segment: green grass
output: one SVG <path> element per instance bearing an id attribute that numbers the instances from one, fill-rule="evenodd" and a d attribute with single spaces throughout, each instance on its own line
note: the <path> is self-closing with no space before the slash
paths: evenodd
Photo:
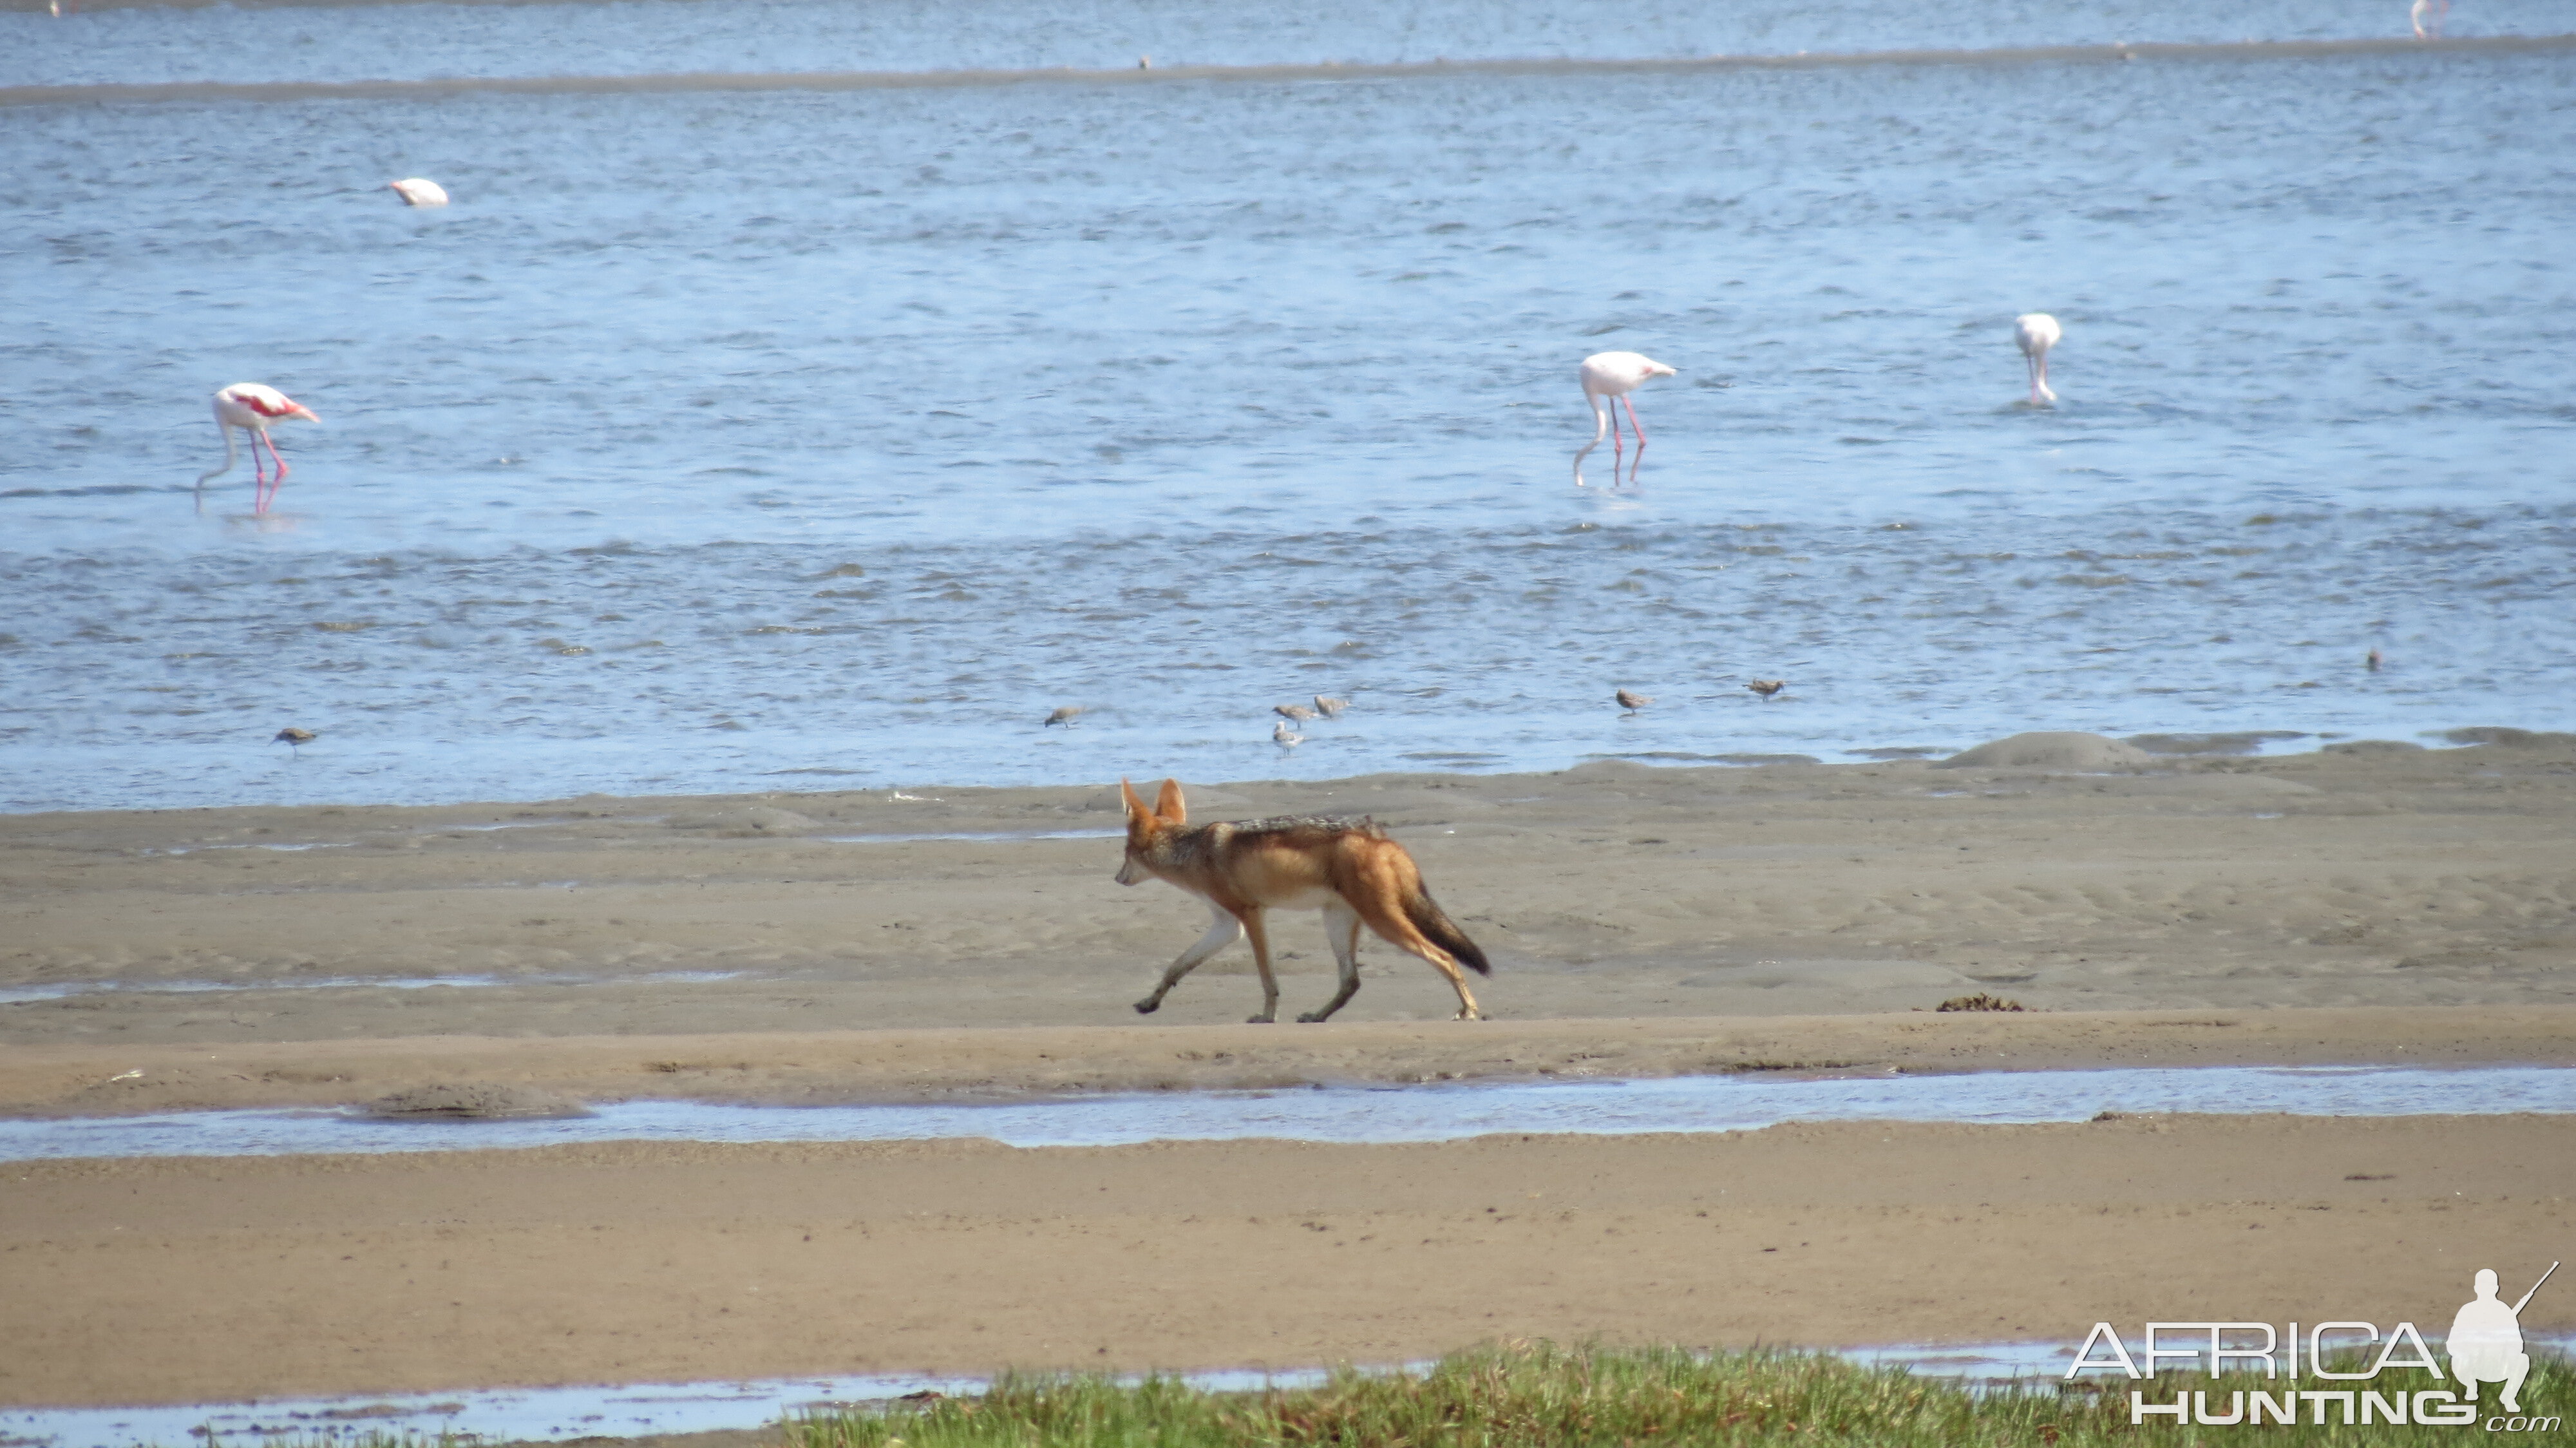
<path id="1" fill-rule="evenodd" d="M 2045 1383 L 1981 1396 L 1897 1369 L 1867 1369 L 1828 1355 L 1760 1351 L 1709 1356 L 1676 1349 L 1567 1348 L 1539 1342 L 1507 1344 L 1459 1354 L 1417 1373 L 1372 1374 L 1344 1371 L 1317 1388 L 1224 1394 L 1197 1391 L 1170 1377 L 1123 1384 L 1104 1376 L 1007 1376 L 981 1395 L 875 1411 L 840 1411 L 793 1418 L 781 1426 L 788 1448 L 1232 1448 L 1238 1445 L 1341 1445 L 1345 1448 L 1587 1448 L 1591 1445 L 1871 1445 L 1875 1448 L 2027 1445 L 2068 1448 L 2097 1444 L 2158 1445 L 2465 1444 L 2480 1426 L 2176 1426 L 2164 1417 L 2129 1426 L 2129 1381 L 2115 1378 L 2097 1391 Z M 2176 1391 L 2217 1391 L 2213 1407 L 2224 1411 L 2232 1391 L 2248 1387 L 2325 1386 L 2166 1373 L 2148 1385 L 2148 1400 L 2170 1403 Z M 2576 1408 L 2568 1364 L 2539 1357 L 2521 1400 L 2542 1413 Z M 2386 1387 L 2431 1388 L 2428 1374 L 2402 1371 Z"/>

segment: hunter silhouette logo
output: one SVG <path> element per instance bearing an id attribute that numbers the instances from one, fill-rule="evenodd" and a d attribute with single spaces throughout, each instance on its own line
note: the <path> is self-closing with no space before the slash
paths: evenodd
<path id="1" fill-rule="evenodd" d="M 2131 1426 L 2164 1416 L 2178 1425 L 2229 1426 L 2297 1423 L 2304 1414 L 2311 1424 L 2467 1426 L 2480 1423 L 2480 1389 L 2494 1383 L 2502 1413 L 2483 1419 L 2487 1432 L 2556 1431 L 2560 1416 L 2526 1416 L 2519 1397 L 2533 1367 L 2521 1333 L 2520 1314 L 2560 1265 L 2554 1261 L 2521 1297 L 2509 1305 L 2498 1296 L 2498 1274 L 2490 1268 L 2475 1272 L 2472 1300 L 2458 1308 L 2444 1344 L 2451 1364 L 2447 1373 L 2413 1322 L 2399 1322 L 2384 1335 L 2370 1321 L 2338 1320 L 2280 1329 L 2262 1322 L 2151 1322 L 2144 1325 L 2143 1348 L 2134 1354 L 2109 1322 L 2096 1323 L 2064 1376 L 2070 1380 L 2087 1371 L 2118 1370 L 2133 1380 L 2154 1379 L 2160 1366 L 2210 1375 L 2255 1372 L 2279 1388 L 2176 1391 L 2171 1402 L 2152 1402 L 2143 1390 L 2130 1391 Z M 2340 1353 L 2358 1353 L 2367 1363 L 2356 1372 L 2329 1366 Z M 2421 1387 L 2423 1380 L 2381 1375 L 2389 1369 L 2418 1369 L 2441 1387 Z M 2314 1389 L 2297 1385 L 2302 1377 L 2318 1382 Z"/>
<path id="2" fill-rule="evenodd" d="M 2502 1382 L 2500 1402 L 2508 1413 L 2520 1414 L 2518 1396 L 2531 1368 L 2530 1358 L 2523 1349 L 2518 1314 L 2560 1265 L 2553 1262 L 2548 1272 L 2509 1308 L 2497 1298 L 2498 1275 L 2491 1269 L 2479 1269 L 2474 1278 L 2475 1298 L 2456 1313 L 2446 1345 L 2451 1358 L 2453 1376 L 2464 1385 L 2468 1401 L 2475 1403 L 2481 1382 Z"/>

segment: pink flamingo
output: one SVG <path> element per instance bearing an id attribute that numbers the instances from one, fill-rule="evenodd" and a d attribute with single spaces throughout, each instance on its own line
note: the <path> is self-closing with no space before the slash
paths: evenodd
<path id="1" fill-rule="evenodd" d="M 387 183 L 387 188 L 393 190 L 407 205 L 415 207 L 436 207 L 448 205 L 450 199 L 447 192 L 435 182 L 424 178 L 408 178 Z"/>
<path id="2" fill-rule="evenodd" d="M 1580 467 L 1585 456 L 1597 446 L 1606 427 L 1614 444 L 1614 487 L 1617 481 L 1622 448 L 1618 431 L 1616 410 L 1610 399 L 1626 407 L 1631 430 L 1636 434 L 1640 467 L 1646 440 L 1628 397 L 1639 386 L 1656 377 L 1677 375 L 1677 370 L 1634 352 L 1616 351 L 1595 354 L 1583 360 L 1578 373 L 1586 398 L 1596 417 L 1596 431 L 1574 460 L 1574 477 L 1577 487 L 1586 486 Z M 1635 481 L 1635 468 L 1630 469 L 1630 481 Z"/>
<path id="3" fill-rule="evenodd" d="M 226 457 L 219 467 L 201 475 L 196 484 L 201 494 L 204 483 L 227 472 L 235 461 L 234 429 L 250 433 L 255 475 L 255 512 L 265 513 L 288 472 L 267 431 L 273 423 L 299 417 L 318 422 L 317 415 L 273 388 L 257 383 L 238 383 L 219 390 L 212 398 L 212 409 L 226 446 Z M 275 481 L 267 479 L 260 466 L 259 447 L 265 442 L 275 466 Z"/>
<path id="4" fill-rule="evenodd" d="M 2033 406 L 2056 402 L 2056 394 L 2047 386 L 2047 353 L 2062 338 L 2062 329 L 2054 317 L 2048 314 L 2032 313 L 2017 317 L 2015 323 L 2015 340 L 2025 359 L 2031 387 L 2029 402 Z"/>

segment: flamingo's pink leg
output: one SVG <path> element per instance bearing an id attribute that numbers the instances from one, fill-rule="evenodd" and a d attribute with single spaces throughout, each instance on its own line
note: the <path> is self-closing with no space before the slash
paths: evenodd
<path id="1" fill-rule="evenodd" d="M 1635 465 L 1631 470 L 1630 480 L 1632 484 L 1636 481 L 1636 469 L 1642 467 L 1642 457 L 1646 444 L 1646 438 L 1642 431 L 1642 427 L 1638 424 L 1631 399 L 1623 397 L 1622 402 L 1628 414 L 1630 425 L 1636 436 L 1638 456 Z"/>
<path id="2" fill-rule="evenodd" d="M 275 449 L 265 430 L 251 430 L 251 450 L 253 455 L 255 484 L 254 495 L 254 514 L 265 514 L 273 498 L 274 488 L 263 466 L 260 454 L 262 444 L 267 444 L 271 458 L 276 459 Z"/>

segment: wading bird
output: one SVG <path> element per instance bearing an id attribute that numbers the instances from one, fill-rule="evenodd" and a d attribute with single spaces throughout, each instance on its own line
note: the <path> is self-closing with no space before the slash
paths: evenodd
<path id="1" fill-rule="evenodd" d="M 1274 706 L 1273 712 L 1284 720 L 1296 723 L 1304 723 L 1317 717 L 1316 711 L 1305 706 L 1291 703 Z"/>
<path id="2" fill-rule="evenodd" d="M 1328 720 L 1338 718 L 1349 705 L 1349 699 L 1328 697 L 1318 694 L 1312 697 L 1315 709 L 1320 716 Z"/>
<path id="3" fill-rule="evenodd" d="M 298 727 L 289 726 L 280 730 L 272 739 L 271 743 L 284 742 L 289 743 L 291 752 L 299 757 L 301 744 L 311 742 L 318 737 L 315 732 Z"/>
<path id="4" fill-rule="evenodd" d="M 222 466 L 201 475 L 196 484 L 200 492 L 204 483 L 227 472 L 235 461 L 234 429 L 250 433 L 255 475 L 255 512 L 265 512 L 288 471 L 267 432 L 271 424 L 298 417 L 318 422 L 318 416 L 273 388 L 258 383 L 239 383 L 226 387 L 213 395 L 212 409 L 227 450 Z M 269 481 L 262 472 L 258 447 L 266 442 L 271 460 L 275 463 L 275 481 Z"/>
<path id="5" fill-rule="evenodd" d="M 1786 680 L 1762 680 L 1758 679 L 1747 683 L 1744 687 L 1762 697 L 1766 702 L 1786 688 Z"/>
<path id="6" fill-rule="evenodd" d="M 1078 717 L 1085 712 L 1081 706 L 1061 706 L 1052 711 L 1042 724 L 1042 728 L 1060 725 L 1070 728 Z"/>
<path id="7" fill-rule="evenodd" d="M 1574 457 L 1574 479 L 1577 486 L 1585 486 L 1580 463 L 1596 448 L 1606 428 L 1614 445 L 1614 487 L 1618 481 L 1621 447 L 1614 404 L 1624 405 L 1637 443 L 1639 467 L 1646 441 L 1628 397 L 1639 386 L 1656 377 L 1677 375 L 1675 369 L 1633 352 L 1617 351 L 1595 354 L 1583 360 L 1578 373 L 1587 402 L 1596 417 L 1596 429 L 1590 441 Z M 1630 482 L 1635 481 L 1635 468 L 1630 469 Z"/>
<path id="8" fill-rule="evenodd" d="M 1292 748 L 1304 742 L 1304 737 L 1292 730 L 1287 720 L 1283 719 L 1274 724 L 1272 738 L 1274 743 L 1284 748 Z"/>
<path id="9" fill-rule="evenodd" d="M 1615 701 L 1625 710 L 1632 713 L 1656 702 L 1652 697 L 1638 694 L 1625 688 L 1618 688 L 1614 694 Z"/>
<path id="10" fill-rule="evenodd" d="M 2450 0 L 2415 0 L 2410 9 L 2410 18 L 2415 38 L 2420 40 L 2440 38 Z"/>
<path id="11" fill-rule="evenodd" d="M 2056 394 L 2047 386 L 2047 353 L 2062 338 L 2062 329 L 2054 316 L 2042 313 L 2032 313 L 2016 317 L 2014 332 L 2016 343 L 2025 357 L 2031 390 L 2029 401 L 2034 406 L 2056 401 Z"/>
<path id="12" fill-rule="evenodd" d="M 408 178 L 387 183 L 387 187 L 395 192 L 406 204 L 416 207 L 431 207 L 444 206 L 449 203 L 449 195 L 438 183 L 422 178 Z"/>

